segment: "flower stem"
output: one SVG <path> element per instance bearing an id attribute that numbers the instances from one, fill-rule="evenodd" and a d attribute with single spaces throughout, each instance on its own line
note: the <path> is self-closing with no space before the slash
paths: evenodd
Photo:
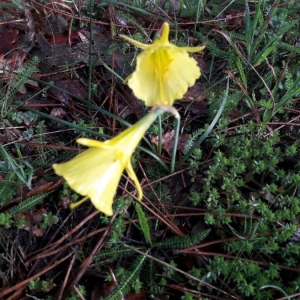
<path id="1" fill-rule="evenodd" d="M 175 135 L 173 148 L 172 155 L 170 171 L 170 173 L 173 173 L 175 168 L 176 154 L 177 150 L 178 142 L 180 127 L 180 116 L 178 113 L 178 116 L 176 118 L 176 124 Z"/>
<path id="2" fill-rule="evenodd" d="M 161 155 L 162 151 L 162 124 L 161 115 L 159 115 L 158 118 L 158 141 L 157 150 L 159 155 Z"/>

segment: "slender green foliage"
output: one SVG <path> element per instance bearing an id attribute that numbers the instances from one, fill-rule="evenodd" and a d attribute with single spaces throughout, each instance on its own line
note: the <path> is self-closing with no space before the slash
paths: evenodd
<path id="1" fill-rule="evenodd" d="M 38 203 L 42 202 L 45 197 L 49 195 L 48 194 L 38 194 L 40 195 L 33 196 L 21 202 L 16 206 L 15 206 L 8 210 L 11 215 L 16 215 L 28 210 L 32 208 L 38 204 Z"/>
<path id="2" fill-rule="evenodd" d="M 158 246 L 161 248 L 168 249 L 172 248 L 181 249 L 191 247 L 199 243 L 204 239 L 207 237 L 210 232 L 209 228 L 208 230 L 204 230 L 190 236 L 181 237 L 177 237 L 167 238 L 163 241 L 159 243 L 154 243 L 153 246 Z"/>
<path id="3" fill-rule="evenodd" d="M 0 207 L 4 207 L 11 199 L 14 194 L 15 194 L 16 188 L 20 181 L 18 180 L 17 176 L 14 172 L 10 172 L 6 174 L 4 178 L 0 183 Z"/>
<path id="4" fill-rule="evenodd" d="M 110 249 L 105 249 L 103 250 L 98 254 L 94 257 L 96 261 L 102 261 L 108 259 L 117 260 L 124 256 L 127 256 L 132 254 L 132 250 L 130 249 L 123 248 L 119 246 L 117 246 Z"/>
<path id="5" fill-rule="evenodd" d="M 105 299 L 110 300 L 117 300 L 122 299 L 124 295 L 125 295 L 130 291 L 131 285 L 138 277 L 141 270 L 142 266 L 145 261 L 146 257 L 145 256 L 141 256 L 131 263 L 131 269 L 122 274 L 123 275 L 120 283 L 112 293 Z"/>
<path id="6" fill-rule="evenodd" d="M 15 94 L 17 93 L 21 86 L 23 86 L 25 82 L 29 79 L 36 70 L 36 64 L 38 63 L 38 59 L 35 57 L 17 73 L 12 81 L 8 87 L 8 91 L 5 93 L 2 92 L 0 95 L 1 113 L 1 117 L 6 117 L 7 114 L 9 110 L 9 107 L 12 103 L 14 99 Z"/>
<path id="7" fill-rule="evenodd" d="M 150 228 L 146 215 L 139 204 L 137 203 L 135 203 L 135 206 L 137 214 L 139 218 L 139 221 L 141 229 L 147 241 L 151 244 L 152 244 L 150 229 Z"/>
<path id="8" fill-rule="evenodd" d="M 31 188 L 31 184 L 33 173 L 33 169 L 30 163 L 22 159 L 17 162 L 2 145 L 0 145 L 1 155 L 4 159 L 4 162 L 2 166 L 0 166 L 2 170 L 6 171 L 7 172 L 12 172 L 17 175 L 20 181 L 24 183 L 30 190 Z"/>

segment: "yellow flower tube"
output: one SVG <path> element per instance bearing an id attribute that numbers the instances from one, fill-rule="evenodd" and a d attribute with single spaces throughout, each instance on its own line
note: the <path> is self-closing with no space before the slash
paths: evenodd
<path id="1" fill-rule="evenodd" d="M 94 206 L 100 211 L 109 216 L 113 215 L 112 205 L 114 196 L 124 169 L 135 184 L 138 192 L 138 199 L 141 200 L 143 195 L 141 186 L 131 164 L 131 157 L 137 146 L 147 130 L 155 120 L 157 116 L 164 112 L 159 109 L 154 112 L 149 113 L 135 124 L 130 127 L 115 137 L 110 140 L 103 142 L 85 138 L 80 138 L 76 141 L 82 145 L 90 147 L 90 148 L 81 153 L 71 160 L 61 164 L 53 164 L 53 168 L 57 174 L 63 177 L 74 191 L 81 195 L 86 197 L 79 202 L 71 204 L 70 208 L 75 208 L 84 201 L 90 198 Z"/>
<path id="2" fill-rule="evenodd" d="M 128 84 L 137 98 L 143 100 L 147 106 L 162 105 L 172 105 L 176 99 L 181 99 L 186 92 L 188 88 L 194 85 L 196 80 L 200 77 L 201 73 L 196 61 L 189 56 L 188 52 L 197 52 L 202 51 L 206 46 L 192 47 L 179 47 L 169 42 L 169 24 L 165 22 L 163 28 L 161 37 L 154 40 L 153 44 L 144 44 L 123 35 L 119 35 L 124 39 L 144 51 L 137 56 L 136 69 L 128 78 Z"/>

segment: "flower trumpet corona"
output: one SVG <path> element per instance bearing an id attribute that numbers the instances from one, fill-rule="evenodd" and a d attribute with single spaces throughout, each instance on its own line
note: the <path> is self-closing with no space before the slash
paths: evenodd
<path id="1" fill-rule="evenodd" d="M 137 57 L 136 70 L 127 78 L 129 87 L 132 89 L 136 97 L 144 101 L 147 106 L 162 105 L 172 105 L 175 99 L 181 99 L 186 92 L 188 88 L 194 85 L 196 80 L 200 77 L 201 73 L 196 61 L 189 56 L 188 52 L 198 52 L 203 50 L 206 46 L 192 47 L 179 47 L 169 42 L 169 23 L 164 23 L 161 37 L 154 40 L 153 44 L 144 44 L 123 35 L 119 35 L 124 39 L 143 50 Z"/>
<path id="2" fill-rule="evenodd" d="M 77 142 L 90 148 L 81 153 L 71 160 L 61 164 L 54 164 L 53 167 L 57 175 L 63 176 L 71 188 L 79 194 L 85 197 L 81 201 L 71 204 L 70 208 L 75 208 L 84 201 L 90 198 L 94 206 L 100 211 L 109 216 L 113 215 L 112 205 L 114 196 L 124 169 L 135 184 L 138 192 L 138 199 L 142 200 L 142 189 L 131 164 L 131 157 L 137 146 L 147 130 L 155 120 L 157 116 L 163 112 L 161 109 L 148 114 L 123 132 L 110 140 L 103 142 L 85 138 L 78 138 Z"/>

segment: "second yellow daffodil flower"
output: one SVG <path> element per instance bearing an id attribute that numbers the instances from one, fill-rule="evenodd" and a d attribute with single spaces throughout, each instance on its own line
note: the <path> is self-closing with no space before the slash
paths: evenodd
<path id="1" fill-rule="evenodd" d="M 186 92 L 188 88 L 194 85 L 196 80 L 200 77 L 201 73 L 196 61 L 187 52 L 197 52 L 202 51 L 206 46 L 190 47 L 179 47 L 169 42 L 169 24 L 165 22 L 163 28 L 161 37 L 154 40 L 153 44 L 144 44 L 123 35 L 121 37 L 144 51 L 137 56 L 136 69 L 128 78 L 128 84 L 137 98 L 143 100 L 147 106 L 162 105 L 172 105 L 176 99 L 181 99 Z"/>
<path id="2" fill-rule="evenodd" d="M 53 167 L 57 175 L 63 176 L 71 188 L 79 194 L 86 197 L 79 202 L 71 204 L 71 208 L 74 208 L 89 198 L 97 209 L 109 216 L 113 215 L 112 205 L 114 196 L 124 169 L 133 181 L 138 191 L 138 199 L 141 200 L 143 195 L 141 186 L 131 164 L 131 157 L 139 143 L 148 129 L 155 120 L 159 114 L 163 113 L 162 109 L 148 114 L 132 126 L 110 140 L 103 142 L 85 138 L 80 138 L 76 141 L 82 145 L 90 147 L 90 148 L 81 153 L 71 160 L 61 164 L 54 164 Z"/>

